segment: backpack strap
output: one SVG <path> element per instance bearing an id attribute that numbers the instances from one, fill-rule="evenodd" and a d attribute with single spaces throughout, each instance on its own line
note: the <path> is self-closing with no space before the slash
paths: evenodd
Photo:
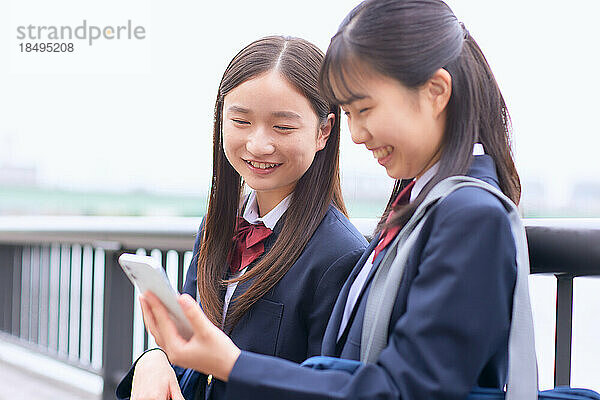
<path id="1" fill-rule="evenodd" d="M 509 335 L 507 400 L 529 400 L 537 399 L 538 383 L 533 324 L 528 286 L 529 260 L 525 230 L 515 204 L 499 190 L 491 185 L 478 179 L 464 176 L 454 176 L 445 179 L 434 186 L 389 247 L 373 278 L 367 300 L 361 342 L 361 362 L 372 363 L 376 361 L 381 351 L 388 345 L 388 332 L 392 309 L 397 297 L 389 294 L 398 292 L 408 256 L 427 218 L 430 207 L 455 190 L 464 187 L 478 187 L 495 195 L 502 203 L 507 211 L 516 248 L 517 276 L 513 299 L 511 322 Z"/>

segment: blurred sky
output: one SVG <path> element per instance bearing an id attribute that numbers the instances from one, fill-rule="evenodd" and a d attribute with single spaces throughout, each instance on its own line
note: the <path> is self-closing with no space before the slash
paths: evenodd
<path id="1" fill-rule="evenodd" d="M 40 185 L 115 190 L 140 189 L 207 194 L 210 173 L 211 123 L 216 90 L 223 71 L 232 56 L 250 41 L 267 34 L 287 34 L 307 38 L 325 50 L 340 21 L 358 1 L 263 1 L 51 0 L 12 0 L 0 2 L 0 162 L 37 167 Z M 524 181 L 541 180 L 558 203 L 571 183 L 578 180 L 599 181 L 600 164 L 597 160 L 600 137 L 597 121 L 600 86 L 595 70 L 600 63 L 598 2 L 578 0 L 568 2 L 507 0 L 502 1 L 456 0 L 448 2 L 481 46 L 494 71 L 512 114 L 518 167 Z M 125 24 L 128 20 L 147 29 L 145 41 L 98 41 L 91 46 L 77 41 L 74 54 L 20 53 L 15 28 L 20 25 L 80 25 L 83 19 L 100 26 Z M 345 177 L 362 172 L 385 177 L 385 172 L 362 147 L 352 144 L 344 122 L 342 166 Z"/>

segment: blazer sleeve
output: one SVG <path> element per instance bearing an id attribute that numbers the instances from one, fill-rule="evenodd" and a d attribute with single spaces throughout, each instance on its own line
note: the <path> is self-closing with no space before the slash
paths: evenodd
<path id="1" fill-rule="evenodd" d="M 203 234 L 204 224 L 204 218 L 203 218 L 196 237 L 193 249 L 193 256 L 190 263 L 183 286 L 182 293 L 186 293 L 196 300 L 197 284 L 197 267 L 199 252 L 200 247 Z"/>
<path id="2" fill-rule="evenodd" d="M 203 218 L 197 234 L 193 248 L 193 256 L 190 263 L 183 286 L 182 293 L 186 293 L 197 301 L 197 269 L 199 252 L 203 233 L 205 219 Z M 181 383 L 181 379 L 186 372 L 186 368 L 171 364 L 175 372 L 177 378 Z"/>
<path id="3" fill-rule="evenodd" d="M 343 255 L 330 265 L 320 279 L 313 293 L 313 298 L 308 319 L 308 335 L 307 358 L 321 353 L 321 347 L 325 330 L 331 313 L 340 291 L 348 276 L 364 252 L 364 245 Z"/>
<path id="4" fill-rule="evenodd" d="M 429 236 L 420 255 L 418 271 L 408 292 L 406 311 L 394 324 L 387 346 L 382 352 L 376 363 L 363 365 L 352 374 L 340 371 L 322 371 L 304 368 L 287 361 L 242 351 L 229 377 L 227 399 L 380 399 L 436 399 L 461 400 L 466 397 L 488 359 L 506 339 L 509 328 L 513 292 L 516 276 L 516 252 L 507 215 L 500 203 L 473 207 L 458 196 L 450 195 L 438 205 Z"/>
<path id="5" fill-rule="evenodd" d="M 197 260 L 200 243 L 202 236 L 202 232 L 204 225 L 204 219 L 203 219 L 196 237 L 193 249 L 193 256 L 188 270 L 183 288 L 183 293 L 187 293 L 196 299 L 196 282 Z M 131 396 L 132 382 L 135 367 L 140 358 L 147 352 L 156 349 L 149 349 L 140 355 L 135 361 L 125 376 L 117 386 L 116 395 L 118 399 L 127 399 Z M 182 368 L 174 365 L 173 366 L 178 380 L 180 380 L 186 370 Z"/>

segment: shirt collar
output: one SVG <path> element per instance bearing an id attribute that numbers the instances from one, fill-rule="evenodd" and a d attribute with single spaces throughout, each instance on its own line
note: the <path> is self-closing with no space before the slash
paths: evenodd
<path id="1" fill-rule="evenodd" d="M 420 177 L 421 178 L 416 179 L 415 183 L 411 192 L 410 198 L 410 202 L 413 202 L 420 193 L 427 183 L 434 177 L 437 172 L 439 168 L 439 160 Z M 484 155 L 485 153 L 482 143 L 475 143 L 473 147 L 473 155 L 475 156 Z"/>
<path id="2" fill-rule="evenodd" d="M 243 215 L 244 219 L 251 224 L 256 224 L 261 222 L 269 229 L 273 230 L 275 226 L 288 207 L 291 200 L 291 193 L 279 203 L 268 213 L 262 217 L 259 217 L 259 210 L 255 191 L 252 191 L 249 196 Z"/>

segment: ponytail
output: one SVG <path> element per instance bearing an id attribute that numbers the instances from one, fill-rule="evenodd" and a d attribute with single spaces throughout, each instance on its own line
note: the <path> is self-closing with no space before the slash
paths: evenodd
<path id="1" fill-rule="evenodd" d="M 408 181 L 397 181 L 383 216 L 378 225 L 377 232 L 385 226 L 402 226 L 407 222 L 433 186 L 447 177 L 467 174 L 473 159 L 473 145 L 478 142 L 482 143 L 486 153 L 495 161 L 501 191 L 518 205 L 521 190 L 519 177 L 514 164 L 511 148 L 511 123 L 505 102 L 489 65 L 477 43 L 444 2 L 439 0 L 373 0 L 360 3 L 342 24 L 330 43 L 320 75 L 320 82 L 324 95 L 334 103 L 347 103 L 349 99 L 358 98 L 358 94 L 352 94 L 352 82 L 346 78 L 350 76 L 359 77 L 361 67 L 367 66 L 381 74 L 395 79 L 408 88 L 417 88 L 424 84 L 441 68 L 446 69 L 452 78 L 452 91 L 447 107 L 447 118 L 438 170 L 412 203 L 397 209 L 392 220 L 386 223 L 387 216 L 391 211 L 393 200 Z"/>

